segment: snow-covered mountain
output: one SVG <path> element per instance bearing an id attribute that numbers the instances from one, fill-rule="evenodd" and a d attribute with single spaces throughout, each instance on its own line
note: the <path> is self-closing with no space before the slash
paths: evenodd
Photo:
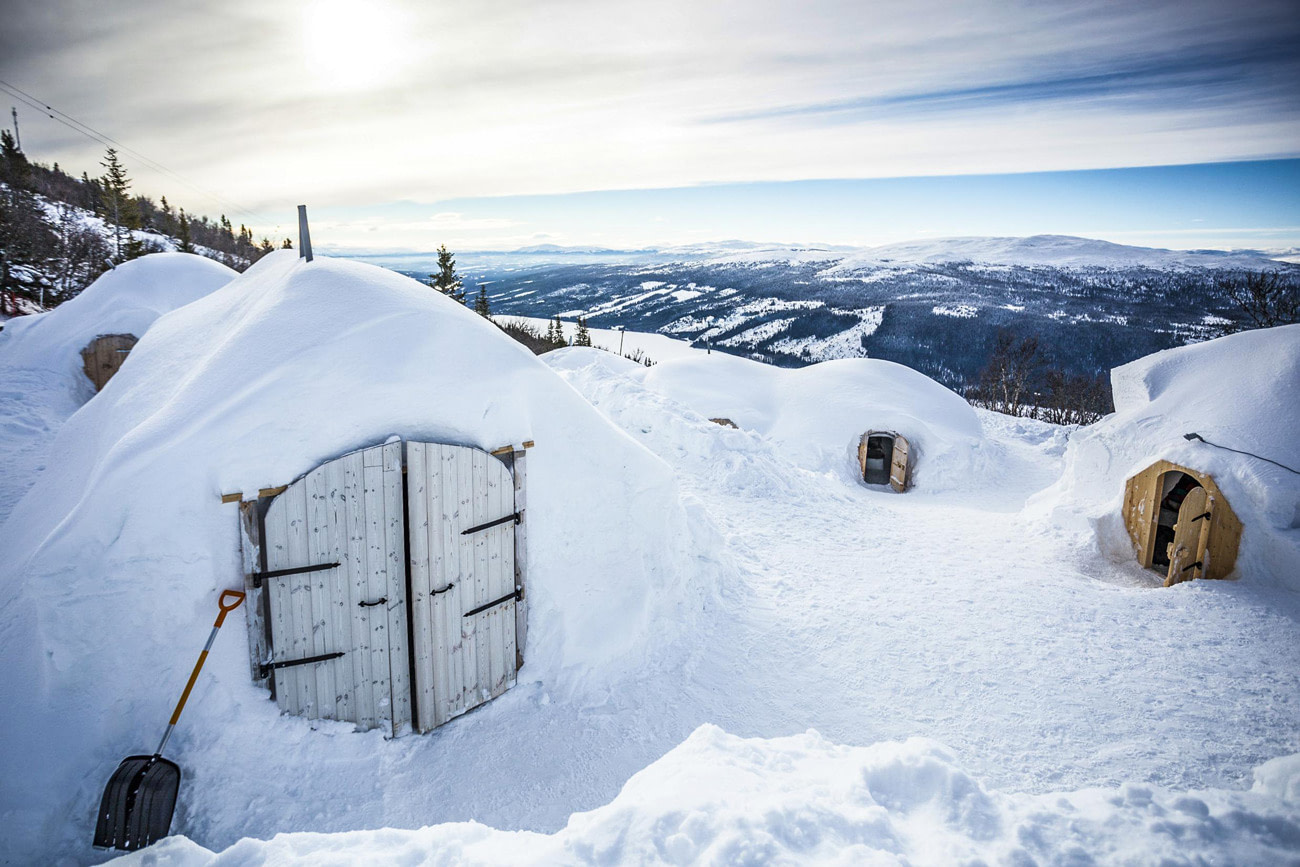
<path id="1" fill-rule="evenodd" d="M 652 331 L 788 367 L 840 358 L 869 356 L 899 361 L 954 387 L 972 380 L 986 362 L 1000 328 L 1038 338 L 1051 363 L 1069 373 L 1092 376 L 1146 354 L 1223 333 L 1240 314 L 1218 285 L 1247 271 L 1280 270 L 1300 282 L 1300 268 L 1251 251 L 1176 251 L 1127 246 L 1083 238 L 1044 235 L 1027 238 L 959 238 L 860 248 L 732 242 L 609 254 L 460 254 L 459 261 L 469 285 L 486 282 L 494 312 L 535 317 L 587 318 L 591 325 Z M 378 257 L 377 261 L 421 278 L 423 261 Z"/>

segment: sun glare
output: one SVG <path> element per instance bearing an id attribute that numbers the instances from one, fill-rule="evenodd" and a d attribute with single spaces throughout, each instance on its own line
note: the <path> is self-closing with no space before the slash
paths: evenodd
<path id="1" fill-rule="evenodd" d="M 404 54 L 400 44 L 402 31 L 396 10 L 384 3 L 359 3 L 346 0 L 315 0 L 306 8 L 303 32 L 303 46 L 309 71 L 318 85 L 339 90 L 363 89 L 391 79 L 397 72 Z"/>

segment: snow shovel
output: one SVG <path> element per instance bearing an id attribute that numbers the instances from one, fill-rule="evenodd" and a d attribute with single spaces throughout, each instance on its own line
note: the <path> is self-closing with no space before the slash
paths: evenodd
<path id="1" fill-rule="evenodd" d="M 168 835 L 178 794 L 181 772 L 178 766 L 161 755 L 178 720 L 226 615 L 237 608 L 246 598 L 242 591 L 224 590 L 218 601 L 220 610 L 210 634 L 176 706 L 155 754 L 131 756 L 124 759 L 107 784 L 100 805 L 93 844 L 96 848 L 113 848 L 129 851 L 140 849 Z"/>

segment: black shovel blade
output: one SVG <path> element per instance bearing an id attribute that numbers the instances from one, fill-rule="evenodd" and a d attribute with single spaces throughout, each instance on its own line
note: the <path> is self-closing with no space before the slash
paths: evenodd
<path id="1" fill-rule="evenodd" d="M 140 849 L 168 835 L 178 794 L 181 772 L 176 764 L 158 755 L 128 757 L 122 761 L 105 788 L 99 811 L 93 845 L 99 848 L 113 848 L 129 851 Z"/>

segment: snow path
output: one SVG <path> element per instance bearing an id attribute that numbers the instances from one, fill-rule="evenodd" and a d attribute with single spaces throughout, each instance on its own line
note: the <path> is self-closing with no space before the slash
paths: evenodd
<path id="1" fill-rule="evenodd" d="M 0 452 L 0 523 L 4 522 L 18 501 L 35 482 L 44 467 L 49 447 L 62 424 L 93 394 L 93 388 L 84 375 L 61 375 L 44 370 L 7 367 L 0 376 Z"/>
<path id="2" fill-rule="evenodd" d="M 648 658 L 643 672 L 606 693 L 552 696 L 523 669 L 518 688 L 427 736 L 384 741 L 376 734 L 354 735 L 350 726 L 283 718 L 254 690 L 206 698 L 242 705 L 199 712 L 263 717 L 294 745 L 270 765 L 239 762 L 243 729 L 213 743 L 198 743 L 179 731 L 176 751 L 192 769 L 173 830 L 211 848 L 225 848 L 243 836 L 268 838 L 280 831 L 407 827 L 470 819 L 498 828 L 555 832 L 573 813 L 607 804 L 630 776 L 682 742 L 700 724 L 713 723 L 736 735 L 774 737 L 814 728 L 833 742 L 857 745 L 924 735 L 948 745 L 964 768 L 991 787 L 1034 793 L 1143 781 L 1178 788 L 1248 788 L 1253 765 L 1300 750 L 1300 609 L 1295 595 L 1228 583 L 1194 583 L 1158 592 L 1136 567 L 1112 565 L 1061 537 L 1033 529 L 1017 513 L 1025 499 L 1059 473 L 1060 429 L 985 416 L 1008 473 L 1001 490 L 901 495 L 862 488 L 850 475 L 818 475 L 790 466 L 759 436 L 714 425 L 632 381 L 588 370 L 564 375 L 607 415 L 676 468 L 685 497 L 714 524 L 735 567 L 719 601 L 698 615 L 697 642 L 674 658 Z M 230 641 L 218 652 L 243 657 L 242 642 Z"/>
<path id="3" fill-rule="evenodd" d="M 641 393 L 616 398 L 614 389 L 570 379 L 613 419 L 676 467 L 682 487 L 700 499 L 744 568 L 752 600 L 736 612 L 735 647 L 715 646 L 698 675 L 701 707 L 713 692 L 732 692 L 734 701 L 715 704 L 710 720 L 741 736 L 773 736 L 813 727 L 836 743 L 861 744 L 920 735 L 941 741 L 986 782 L 1025 792 L 1142 780 L 1177 787 L 1248 785 L 1253 765 L 1300 748 L 1300 598 L 1226 582 L 1195 583 L 1159 593 L 1139 568 L 1108 564 L 1091 551 L 1072 551 L 1069 540 L 1037 530 L 1015 514 L 1028 496 L 1055 479 L 1060 445 L 1049 427 L 985 414 L 985 425 L 1010 459 L 1006 487 L 998 491 L 901 496 L 860 486 L 851 476 L 819 476 L 784 467 L 786 490 L 750 490 L 723 483 L 682 453 L 680 430 L 663 437 L 642 416 L 653 398 Z M 721 441 L 748 436 L 703 422 L 698 434 Z M 723 446 L 704 460 L 720 459 Z"/>

